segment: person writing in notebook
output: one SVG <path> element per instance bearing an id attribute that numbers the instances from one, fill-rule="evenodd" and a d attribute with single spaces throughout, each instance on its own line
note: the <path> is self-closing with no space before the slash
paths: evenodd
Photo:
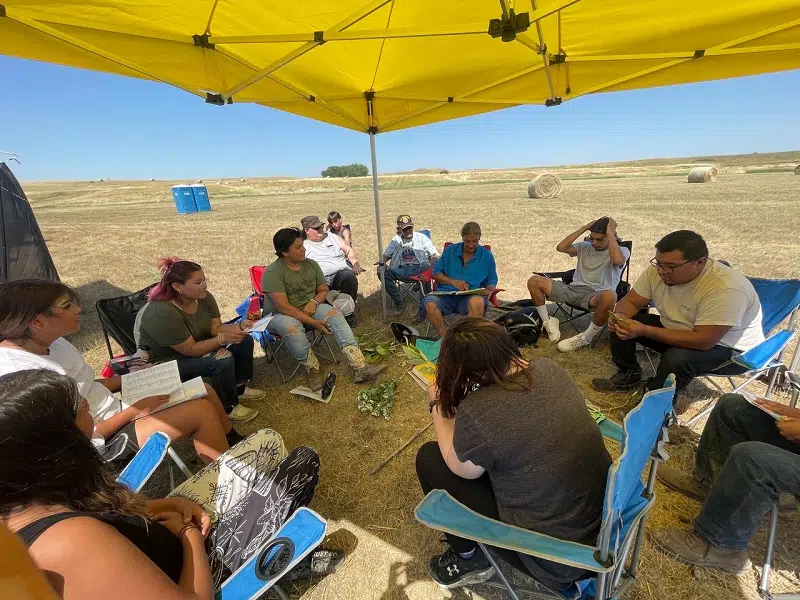
<path id="1" fill-rule="evenodd" d="M 434 265 L 433 277 L 437 284 L 437 291 L 464 291 L 481 288 L 492 291 L 496 286 L 498 281 L 495 260 L 491 252 L 480 245 L 481 227 L 477 222 L 468 222 L 461 229 L 461 242 L 448 246 Z M 446 330 L 444 315 L 456 313 L 472 316 L 484 316 L 488 306 L 488 295 L 450 296 L 427 295 L 423 300 L 424 313 L 441 337 Z"/>

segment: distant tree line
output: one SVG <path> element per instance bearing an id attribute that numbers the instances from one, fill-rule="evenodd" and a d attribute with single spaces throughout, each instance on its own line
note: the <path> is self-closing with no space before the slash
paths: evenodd
<path id="1" fill-rule="evenodd" d="M 321 172 L 321 177 L 364 177 L 369 175 L 369 170 L 365 165 L 355 163 L 350 165 L 338 166 L 331 166 Z"/>

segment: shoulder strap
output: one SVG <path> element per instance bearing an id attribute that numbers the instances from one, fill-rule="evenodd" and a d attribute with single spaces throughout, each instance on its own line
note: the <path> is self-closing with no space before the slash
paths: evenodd
<path id="1" fill-rule="evenodd" d="M 42 534 L 53 525 L 61 521 L 71 518 L 83 516 L 93 516 L 89 513 L 83 512 L 72 512 L 71 511 L 49 515 L 28 524 L 15 533 L 22 539 L 26 546 L 30 547 L 38 538 Z"/>

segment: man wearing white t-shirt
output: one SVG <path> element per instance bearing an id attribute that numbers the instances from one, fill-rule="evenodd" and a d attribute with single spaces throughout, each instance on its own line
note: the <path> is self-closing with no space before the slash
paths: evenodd
<path id="1" fill-rule="evenodd" d="M 614 308 L 621 321 L 609 320 L 612 359 L 619 371 L 609 379 L 592 379 L 592 386 L 599 391 L 614 391 L 635 388 L 641 384 L 642 370 L 636 358 L 636 342 L 651 348 L 662 354 L 655 377 L 646 382 L 648 389 L 661 388 L 670 372 L 676 374 L 676 388 L 681 391 L 696 375 L 713 372 L 730 376 L 747 370 L 729 361 L 735 353 L 747 351 L 763 341 L 761 304 L 754 288 L 746 277 L 734 269 L 709 257 L 707 245 L 701 236 L 692 231 L 680 230 L 669 234 L 656 243 L 656 255 L 647 269 L 638 279 L 631 290 Z M 658 311 L 658 315 L 641 312 L 652 302 Z"/>

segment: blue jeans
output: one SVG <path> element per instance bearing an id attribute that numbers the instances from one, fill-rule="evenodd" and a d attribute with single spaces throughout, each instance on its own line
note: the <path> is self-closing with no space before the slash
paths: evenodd
<path id="1" fill-rule="evenodd" d="M 407 281 L 410 277 L 418 275 L 430 268 L 430 263 L 424 262 L 420 264 L 400 265 L 397 267 L 386 269 L 383 276 L 385 289 L 388 295 L 397 307 L 401 307 L 403 303 L 398 288 L 397 281 Z"/>
<path id="2" fill-rule="evenodd" d="M 268 330 L 280 336 L 285 342 L 290 352 L 296 360 L 303 363 L 307 360 L 310 348 L 310 343 L 307 336 L 304 324 L 296 318 L 282 314 L 275 314 L 268 326 Z M 341 311 L 326 303 L 319 305 L 313 316 L 316 319 L 326 319 L 339 347 L 356 346 L 358 345 L 350 327 Z"/>
<path id="3" fill-rule="evenodd" d="M 209 379 L 225 410 L 229 412 L 239 403 L 238 396 L 243 390 L 243 384 L 253 379 L 253 351 L 254 339 L 248 334 L 240 343 L 230 345 L 228 349 L 232 355 L 222 359 L 217 359 L 213 354 L 201 357 L 177 357 L 177 365 L 183 381 L 199 376 Z"/>
<path id="4" fill-rule="evenodd" d="M 782 492 L 800 496 L 800 444 L 788 440 L 780 435 L 774 419 L 749 403 L 739 394 L 725 394 L 716 404 L 705 427 L 698 447 L 693 475 L 699 481 L 712 487 L 694 524 L 695 531 L 714 546 L 737 550 L 746 548 L 764 516 L 773 508 Z"/>

